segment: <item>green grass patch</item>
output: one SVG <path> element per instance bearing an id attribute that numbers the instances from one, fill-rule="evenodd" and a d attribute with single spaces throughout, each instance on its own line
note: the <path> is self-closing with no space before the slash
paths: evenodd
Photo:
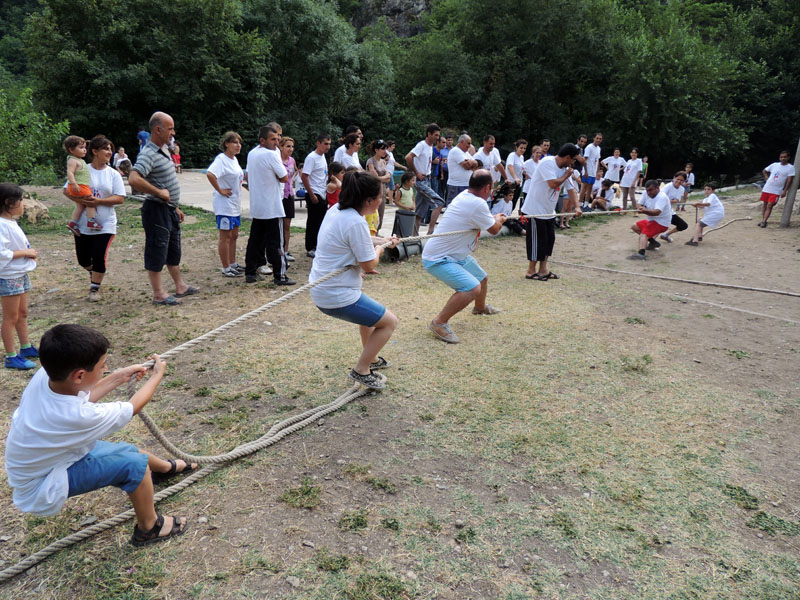
<path id="1" fill-rule="evenodd" d="M 367 515 L 365 509 L 359 509 L 352 511 L 345 511 L 341 516 L 338 522 L 338 527 L 344 531 L 359 531 L 367 528 L 368 524 Z"/>
<path id="2" fill-rule="evenodd" d="M 749 520 L 745 523 L 748 527 L 760 529 L 772 535 L 780 533 L 790 536 L 795 536 L 800 535 L 800 522 L 790 522 L 776 516 L 767 513 L 763 511 L 759 511 Z"/>
<path id="3" fill-rule="evenodd" d="M 723 492 L 735 501 L 738 506 L 749 510 L 753 510 L 759 508 L 759 500 L 744 488 L 727 484 L 724 485 Z"/>
<path id="4" fill-rule="evenodd" d="M 291 488 L 285 491 L 280 497 L 280 501 L 297 508 L 301 508 L 312 509 L 318 505 L 320 501 L 319 495 L 322 489 L 318 486 L 313 486 L 311 478 L 304 478 L 300 486 L 295 488 Z"/>
<path id="5" fill-rule="evenodd" d="M 648 353 L 641 356 L 635 356 L 625 355 L 620 358 L 622 371 L 641 374 L 646 374 L 648 371 L 648 367 L 653 363 L 653 359 Z"/>
<path id="6" fill-rule="evenodd" d="M 455 537 L 456 541 L 463 544 L 467 544 L 474 543 L 477 538 L 477 533 L 473 527 L 468 526 L 459 530 Z"/>
<path id="7" fill-rule="evenodd" d="M 346 590 L 344 596 L 348 600 L 407 600 L 412 597 L 411 593 L 400 579 L 384 572 L 379 572 L 375 573 L 366 573 L 359 575 L 352 587 Z"/>
<path id="8" fill-rule="evenodd" d="M 645 320 L 638 317 L 626 317 L 625 320 L 626 323 L 636 325 L 643 325 L 647 322 Z"/>
<path id="9" fill-rule="evenodd" d="M 381 520 L 381 525 L 386 529 L 393 531 L 400 531 L 401 527 L 399 519 L 394 518 L 385 518 Z"/>
<path id="10" fill-rule="evenodd" d="M 727 349 L 727 353 L 732 356 L 740 360 L 746 358 L 750 358 L 749 352 L 739 349 Z"/>
<path id="11" fill-rule="evenodd" d="M 366 475 L 372 467 L 371 464 L 366 464 L 348 463 L 343 470 L 346 475 L 357 476 Z"/>
<path id="12" fill-rule="evenodd" d="M 328 549 L 323 547 L 315 555 L 313 560 L 318 569 L 324 571 L 334 573 L 347 569 L 350 565 L 350 558 L 345 555 L 332 554 Z"/>
<path id="13" fill-rule="evenodd" d="M 395 494 L 397 491 L 397 486 L 387 478 L 372 477 L 368 477 L 365 481 L 375 489 L 382 491 L 388 494 Z"/>

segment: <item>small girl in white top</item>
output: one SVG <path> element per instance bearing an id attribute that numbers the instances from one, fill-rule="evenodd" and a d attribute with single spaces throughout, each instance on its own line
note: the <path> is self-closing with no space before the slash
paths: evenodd
<path id="1" fill-rule="evenodd" d="M 345 173 L 338 203 L 330 208 L 320 228 L 316 251 L 309 277 L 311 283 L 342 267 L 352 267 L 312 288 L 309 293 L 316 306 L 329 316 L 359 325 L 363 349 L 358 361 L 349 374 L 350 378 L 369 388 L 380 389 L 385 388 L 385 379 L 373 371 L 389 367 L 390 363 L 378 355 L 391 336 L 397 325 L 397 317 L 380 304 L 363 293 L 361 271 L 368 272 L 374 270 L 383 251 L 382 245 L 390 240 L 371 236 L 364 215 L 377 212 L 378 204 L 384 200 L 381 195 L 382 185 L 378 178 L 366 171 L 353 171 Z"/>
<path id="2" fill-rule="evenodd" d="M 22 200 L 23 188 L 9 183 L 0 183 L 0 300 L 2 304 L 2 340 L 6 354 L 5 363 L 6 368 L 25 370 L 34 368 L 36 364 L 29 359 L 38 357 L 38 351 L 29 341 L 27 317 L 28 309 L 27 293 L 31 288 L 29 274 L 36 266 L 37 250 L 31 248 L 26 236 L 15 220 L 23 215 L 24 207 Z M 15 351 L 14 336 L 15 330 L 21 344 L 19 353 Z"/>
<path id="3" fill-rule="evenodd" d="M 694 207 L 705 207 L 702 217 L 696 225 L 693 237 L 685 245 L 698 246 L 702 239 L 703 229 L 706 227 L 714 228 L 721 222 L 725 215 L 724 207 L 715 192 L 716 185 L 712 183 L 707 183 L 704 187 L 705 198 L 703 202 L 694 203 Z"/>

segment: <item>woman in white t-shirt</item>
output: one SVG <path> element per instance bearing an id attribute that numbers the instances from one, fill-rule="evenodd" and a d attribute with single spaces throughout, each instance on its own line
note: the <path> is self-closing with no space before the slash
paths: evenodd
<path id="1" fill-rule="evenodd" d="M 358 154 L 362 144 L 362 138 L 356 133 L 352 133 L 345 136 L 344 143 L 345 151 L 342 156 L 340 161 L 346 168 L 353 167 L 357 168 L 359 170 L 363 170 Z"/>
<path id="2" fill-rule="evenodd" d="M 242 138 L 237 132 L 229 131 L 223 135 L 220 144 L 221 153 L 217 155 L 207 170 L 206 174 L 209 182 L 214 189 L 212 203 L 219 232 L 218 251 L 222 266 L 222 274 L 226 277 L 241 277 L 245 271 L 236 261 L 236 243 L 241 223 L 241 195 L 243 172 L 236 157 L 240 153 L 242 146 Z"/>
<path id="3" fill-rule="evenodd" d="M 707 183 L 704 187 L 705 198 L 703 202 L 697 202 L 692 204 L 697 208 L 704 207 L 703 216 L 696 225 L 693 237 L 685 245 L 698 246 L 702 238 L 703 230 L 706 226 L 712 228 L 717 227 L 724 217 L 725 212 L 724 207 L 715 192 L 717 186 L 712 183 Z"/>
<path id="4" fill-rule="evenodd" d="M 389 367 L 390 363 L 378 355 L 391 336 L 397 325 L 397 317 L 383 306 L 362 292 L 362 272 L 370 272 L 378 265 L 386 239 L 370 236 L 365 215 L 376 212 L 381 201 L 381 181 L 372 174 L 362 171 L 345 172 L 338 204 L 332 207 L 326 215 L 319 232 L 316 251 L 309 277 L 310 284 L 343 267 L 352 267 L 310 289 L 311 298 L 320 311 L 330 316 L 359 325 L 363 349 L 358 361 L 349 374 L 351 379 L 372 389 L 383 389 L 386 379 L 373 371 Z"/>
<path id="5" fill-rule="evenodd" d="M 102 135 L 97 135 L 89 142 L 88 151 L 92 158 L 89 169 L 92 196 L 88 198 L 78 198 L 69 196 L 66 184 L 63 191 L 67 197 L 86 206 L 96 206 L 96 221 L 101 225 L 100 229 L 87 227 L 87 218 L 84 210 L 78 222 L 80 235 L 74 237 L 77 258 L 79 265 L 90 273 L 90 289 L 87 301 L 100 301 L 100 287 L 106 273 L 108 252 L 117 231 L 117 218 L 115 207 L 123 203 L 126 193 L 121 174 L 108 165 L 114 149 L 112 142 Z"/>

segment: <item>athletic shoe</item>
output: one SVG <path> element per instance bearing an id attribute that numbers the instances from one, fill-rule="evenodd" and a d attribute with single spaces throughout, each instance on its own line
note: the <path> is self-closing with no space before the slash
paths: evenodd
<path id="1" fill-rule="evenodd" d="M 652 238 L 648 239 L 648 244 L 647 249 L 650 250 L 657 250 L 662 246 L 659 242 Z"/>
<path id="2" fill-rule="evenodd" d="M 246 275 L 245 278 L 245 282 L 249 284 L 250 283 L 256 283 L 264 280 L 264 277 L 257 273 L 253 275 Z"/>
<path id="3" fill-rule="evenodd" d="M 699 243 L 696 241 L 692 240 L 685 242 L 685 245 L 694 246 L 699 246 Z"/>
<path id="4" fill-rule="evenodd" d="M 475 308 L 472 309 L 472 314 L 477 315 L 491 315 L 500 314 L 501 310 L 487 303 L 483 310 L 478 310 Z"/>
<path id="5" fill-rule="evenodd" d="M 442 340 L 448 343 L 459 343 L 459 339 L 453 332 L 449 324 L 448 323 L 440 324 L 436 324 L 432 320 L 428 327 L 434 334 Z"/>
<path id="6" fill-rule="evenodd" d="M 295 260 L 295 259 L 291 253 L 287 251 L 285 254 L 285 255 L 287 262 L 294 262 Z"/>
<path id="7" fill-rule="evenodd" d="M 103 227 L 94 219 L 88 219 L 87 222 L 87 228 L 96 231 L 102 230 Z"/>
<path id="8" fill-rule="evenodd" d="M 27 359 L 38 358 L 39 354 L 38 350 L 32 344 L 30 347 L 19 350 L 18 356 Z"/>
<path id="9" fill-rule="evenodd" d="M 228 267 L 221 270 L 221 273 L 226 277 L 239 277 L 243 275 L 243 273 L 235 269 L 231 266 Z"/>
<path id="10" fill-rule="evenodd" d="M 643 261 L 647 260 L 646 256 L 643 254 L 635 253 L 627 257 L 630 260 L 643 260 Z"/>
<path id="11" fill-rule="evenodd" d="M 5 358 L 5 368 L 23 370 L 27 370 L 32 369 L 36 367 L 35 363 L 22 357 L 19 354 L 14 356 Z"/>
<path id="12" fill-rule="evenodd" d="M 673 241 L 668 233 L 664 233 L 660 235 L 660 239 L 664 240 L 669 243 L 673 243 L 671 242 Z"/>
<path id="13" fill-rule="evenodd" d="M 314 258 L 315 256 L 315 250 L 310 250 L 306 252 L 306 256 L 309 257 Z"/>
<path id="14" fill-rule="evenodd" d="M 243 267 L 237 263 L 233 263 L 228 267 L 240 273 L 244 274 L 244 267 Z"/>
<path id="15" fill-rule="evenodd" d="M 385 380 L 370 370 L 370 373 L 366 375 L 359 374 L 354 369 L 349 372 L 349 377 L 358 383 L 367 387 L 378 390 L 385 388 Z"/>
<path id="16" fill-rule="evenodd" d="M 264 275 L 269 275 L 273 274 L 273 272 L 272 268 L 268 265 L 263 265 L 257 269 L 257 273 Z"/>
<path id="17" fill-rule="evenodd" d="M 390 367 L 392 363 L 386 360 L 385 358 L 378 356 L 378 360 L 370 364 L 370 370 L 386 369 L 386 368 Z"/>
<path id="18" fill-rule="evenodd" d="M 274 280 L 275 285 L 284 286 L 288 286 L 295 285 L 296 281 L 288 278 L 285 274 L 282 278 Z"/>
<path id="19" fill-rule="evenodd" d="M 90 291 L 87 297 L 87 301 L 92 302 L 96 302 L 100 300 L 100 294 L 99 290 L 90 290 Z"/>

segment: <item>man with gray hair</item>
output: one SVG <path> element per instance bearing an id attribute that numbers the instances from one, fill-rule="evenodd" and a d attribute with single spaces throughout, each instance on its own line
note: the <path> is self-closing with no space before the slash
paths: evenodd
<path id="1" fill-rule="evenodd" d="M 181 224 L 185 217 L 179 207 L 180 187 L 175 168 L 169 153 L 168 144 L 175 133 L 174 119 L 164 112 L 155 112 L 149 120 L 150 138 L 142 147 L 129 175 L 129 182 L 132 188 L 145 194 L 145 200 L 142 206 L 142 223 L 145 233 L 144 265 L 153 291 L 153 304 L 174 306 L 182 303 L 177 299 L 198 293 L 198 289 L 184 282 L 180 269 L 181 251 Z M 175 285 L 175 294 L 168 294 L 163 286 L 161 273 L 165 265 Z"/>
<path id="2" fill-rule="evenodd" d="M 473 170 L 478 167 L 478 162 L 469 153 L 469 148 L 471 144 L 471 139 L 469 135 L 465 133 L 459 136 L 457 144 L 451 148 L 448 157 L 448 162 L 447 197 L 448 205 L 459 194 L 468 188 L 469 180 Z"/>

